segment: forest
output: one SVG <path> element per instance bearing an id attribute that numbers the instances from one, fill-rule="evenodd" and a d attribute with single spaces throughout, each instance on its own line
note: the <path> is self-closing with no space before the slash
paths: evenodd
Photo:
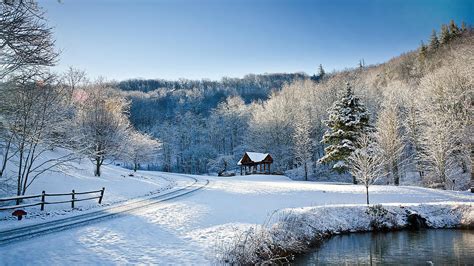
<path id="1" fill-rule="evenodd" d="M 351 180 L 348 171 L 334 171 L 332 162 L 321 163 L 328 143 L 321 142 L 328 128 L 329 109 L 345 94 L 347 86 L 351 87 L 354 94 L 367 109 L 369 125 L 384 158 L 384 176 L 379 182 L 401 184 L 422 184 L 450 189 L 465 189 L 468 185 L 471 168 L 472 104 L 473 90 L 474 35 L 472 29 L 463 23 L 460 27 L 453 20 L 447 25 L 442 25 L 438 33 L 434 29 L 426 45 L 422 41 L 420 47 L 381 64 L 367 66 L 361 63 L 356 67 L 327 74 L 321 65 L 316 74 L 283 74 L 249 75 L 241 79 L 223 78 L 220 82 L 198 81 L 131 80 L 117 83 L 126 98 L 132 100 L 130 118 L 135 127 L 160 140 L 162 144 L 158 159 L 149 166 L 160 170 L 195 174 L 230 171 L 236 168 L 236 163 L 245 151 L 270 152 L 274 158 L 277 170 L 297 179 L 307 178 L 311 180 Z"/>
<path id="2" fill-rule="evenodd" d="M 418 184 L 446 189 L 467 189 L 472 171 L 472 126 L 474 71 L 474 30 L 463 23 L 459 27 L 454 21 L 442 26 L 438 34 L 434 29 L 428 44 L 377 65 L 366 65 L 361 62 L 357 67 L 326 73 L 321 65 L 314 75 L 302 73 L 249 74 L 241 78 L 223 78 L 219 81 L 203 80 L 138 80 L 112 81 L 104 79 L 90 80 L 85 71 L 72 67 L 64 73 L 54 73 L 51 69 L 58 61 L 59 54 L 54 45 L 52 30 L 47 24 L 42 10 L 32 0 L 12 3 L 2 3 L 0 73 L 0 180 L 2 193 L 24 195 L 30 185 L 41 175 L 78 158 L 84 158 L 93 162 L 95 175 L 100 177 L 103 164 L 119 164 L 134 170 L 142 169 L 195 174 L 232 172 L 237 168 L 236 163 L 245 151 L 270 153 L 274 159 L 274 172 L 298 179 L 325 181 L 357 181 L 356 160 L 371 160 L 376 155 L 379 167 L 371 172 L 379 173 L 378 182 L 386 184 Z M 60 158 L 50 158 L 42 155 L 57 149 L 62 151 Z M 370 135 L 364 145 L 358 141 L 362 135 Z M 343 121 L 348 113 L 354 120 L 349 124 Z"/>

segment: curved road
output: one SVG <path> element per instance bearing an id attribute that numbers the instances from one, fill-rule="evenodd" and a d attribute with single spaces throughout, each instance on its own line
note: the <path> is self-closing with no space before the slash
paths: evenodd
<path id="1" fill-rule="evenodd" d="M 173 176 L 181 178 L 185 178 L 189 180 L 185 185 L 176 187 L 153 196 L 129 201 L 121 204 L 82 214 L 70 217 L 32 225 L 7 230 L 0 232 L 0 246 L 46 234 L 66 230 L 77 227 L 108 219 L 120 217 L 148 208 L 152 207 L 163 202 L 178 198 L 200 190 L 209 184 L 209 179 L 199 179 L 191 176 L 174 174 L 167 174 L 167 176 Z M 150 175 L 167 179 L 159 174 L 152 174 Z"/>

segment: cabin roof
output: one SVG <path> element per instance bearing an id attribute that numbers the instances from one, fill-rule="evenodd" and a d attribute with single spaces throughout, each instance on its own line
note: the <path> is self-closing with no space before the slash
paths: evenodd
<path id="1" fill-rule="evenodd" d="M 250 152 L 246 152 L 243 157 L 239 160 L 238 165 L 242 165 L 242 160 L 245 156 L 245 154 L 248 156 L 253 163 L 258 163 L 264 161 L 269 155 L 269 153 L 264 153 Z"/>

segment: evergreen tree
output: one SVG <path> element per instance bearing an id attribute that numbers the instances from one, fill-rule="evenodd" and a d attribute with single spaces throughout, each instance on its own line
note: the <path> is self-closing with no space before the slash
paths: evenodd
<path id="1" fill-rule="evenodd" d="M 321 79 L 325 76 L 325 72 L 321 63 L 318 68 L 318 78 Z"/>
<path id="2" fill-rule="evenodd" d="M 461 33 L 468 31 L 467 30 L 467 26 L 465 22 L 463 21 L 462 20 L 461 29 Z"/>
<path id="3" fill-rule="evenodd" d="M 429 46 L 432 51 L 434 51 L 438 49 L 439 48 L 439 44 L 440 44 L 435 30 L 433 28 L 432 34 L 430 40 L 430 44 Z"/>
<path id="4" fill-rule="evenodd" d="M 441 28 L 440 39 L 441 44 L 445 44 L 449 42 L 450 38 L 450 34 L 449 29 L 447 25 L 443 24 Z"/>
<path id="5" fill-rule="evenodd" d="M 427 46 L 422 42 L 424 41 L 421 41 L 421 44 L 419 52 L 419 59 L 420 63 L 423 63 L 426 58 L 428 54 L 428 50 Z"/>
<path id="6" fill-rule="evenodd" d="M 458 37 L 460 34 L 460 30 L 454 21 L 455 20 L 451 20 L 449 26 L 450 38 L 452 39 Z"/>
<path id="7" fill-rule="evenodd" d="M 318 161 L 321 163 L 335 163 L 333 169 L 340 173 L 344 172 L 348 170 L 348 158 L 356 148 L 356 141 L 360 135 L 367 132 L 370 127 L 369 124 L 369 114 L 364 105 L 361 103 L 359 98 L 355 97 L 349 84 L 347 84 L 347 88 L 342 98 L 334 103 L 332 107 L 328 110 L 329 114 L 329 118 L 325 122 L 328 128 L 323 137 L 322 142 L 329 145 L 325 149 L 325 155 Z M 356 183 L 355 177 L 353 182 Z"/>

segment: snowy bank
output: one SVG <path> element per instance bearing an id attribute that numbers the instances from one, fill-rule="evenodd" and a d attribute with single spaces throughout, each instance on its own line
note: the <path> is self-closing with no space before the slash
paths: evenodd
<path id="1" fill-rule="evenodd" d="M 412 204 L 390 204 L 365 206 L 367 205 L 342 205 L 296 208 L 284 209 L 274 213 L 273 217 L 265 225 L 253 227 L 240 233 L 231 241 L 221 245 L 218 259 L 225 263 L 252 264 L 266 262 L 288 262 L 294 255 L 306 252 L 320 243 L 325 239 L 335 234 L 354 232 L 361 232 L 385 230 L 396 230 L 421 227 L 434 228 L 459 228 L 474 229 L 474 203 L 448 202 L 440 203 Z"/>

